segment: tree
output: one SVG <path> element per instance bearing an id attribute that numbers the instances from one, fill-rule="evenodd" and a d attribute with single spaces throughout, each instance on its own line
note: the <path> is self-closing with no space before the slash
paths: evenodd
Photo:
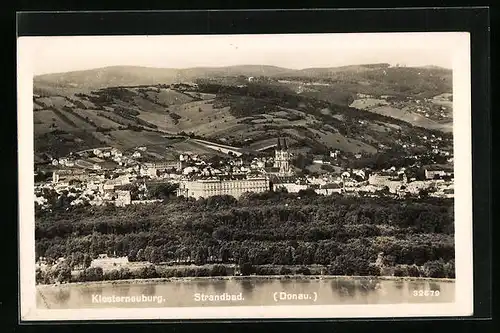
<path id="1" fill-rule="evenodd" d="M 157 264 L 161 262 L 162 260 L 162 258 L 160 252 L 157 248 L 155 248 L 151 251 L 150 256 L 150 262 Z"/>
<path id="2" fill-rule="evenodd" d="M 441 259 L 436 261 L 429 261 L 425 263 L 423 268 L 424 270 L 424 274 L 426 277 L 437 278 L 442 278 L 446 277 L 446 275 L 444 263 Z"/>
<path id="3" fill-rule="evenodd" d="M 429 195 L 429 191 L 426 189 L 421 189 L 420 191 L 419 189 L 418 195 L 423 198 L 427 198 Z"/>
<path id="4" fill-rule="evenodd" d="M 220 250 L 220 258 L 223 263 L 227 263 L 229 260 L 229 251 L 226 247 L 222 247 Z"/>
<path id="5" fill-rule="evenodd" d="M 448 278 L 455 278 L 455 260 L 452 260 L 450 261 L 444 265 L 445 276 Z"/>
<path id="6" fill-rule="evenodd" d="M 288 275 L 292 273 L 292 271 L 288 268 L 284 266 L 283 265 L 280 269 L 279 274 L 282 275 Z"/>
<path id="7" fill-rule="evenodd" d="M 139 270 L 137 275 L 139 279 L 140 278 L 148 279 L 153 278 L 157 278 L 158 276 L 158 274 L 156 270 L 154 265 L 149 265 L 145 267 L 144 267 Z"/>
<path id="8" fill-rule="evenodd" d="M 178 184 L 169 183 L 165 183 L 163 184 L 159 184 L 153 185 L 148 189 L 149 195 L 152 198 L 164 200 L 169 198 L 173 196 L 175 196 L 177 188 L 178 188 Z"/>
<path id="9" fill-rule="evenodd" d="M 413 277 L 420 277 L 420 272 L 417 266 L 416 265 L 412 265 L 408 267 L 408 276 Z"/>
<path id="10" fill-rule="evenodd" d="M 85 269 L 90 267 L 91 265 L 92 259 L 89 254 L 84 254 L 83 263 Z"/>
<path id="11" fill-rule="evenodd" d="M 405 270 L 403 266 L 398 265 L 398 266 L 395 267 L 393 275 L 397 277 L 408 276 L 407 271 L 408 270 Z"/>
<path id="12" fill-rule="evenodd" d="M 37 267 L 36 270 L 35 280 L 36 284 L 39 284 L 44 283 L 44 275 L 45 275 L 41 268 Z"/>
<path id="13" fill-rule="evenodd" d="M 198 247 L 198 248 L 194 257 L 195 263 L 197 265 L 203 265 L 206 263 L 207 259 L 207 253 L 208 251 L 206 247 L 202 246 Z"/>
<path id="14" fill-rule="evenodd" d="M 297 268 L 297 273 L 300 274 L 307 275 L 311 275 L 311 273 L 310 269 L 305 266 L 303 266 L 298 269 Z"/>
<path id="15" fill-rule="evenodd" d="M 133 262 L 137 260 L 137 251 L 135 249 L 131 249 L 128 254 L 128 260 L 131 262 Z"/>
<path id="16" fill-rule="evenodd" d="M 83 281 L 102 281 L 103 279 L 103 269 L 100 267 L 89 267 L 83 271 Z"/>
<path id="17" fill-rule="evenodd" d="M 78 267 L 82 265 L 84 265 L 84 254 L 81 252 L 77 251 L 72 253 L 70 258 L 70 262 L 69 264 L 71 268 Z"/>
<path id="18" fill-rule="evenodd" d="M 210 276 L 226 276 L 227 274 L 227 270 L 225 266 L 223 265 L 213 265 L 210 271 Z"/>
<path id="19" fill-rule="evenodd" d="M 144 261 L 146 260 L 144 256 L 144 251 L 143 249 L 139 249 L 137 252 L 136 256 L 136 260 L 139 261 Z"/>
<path id="20" fill-rule="evenodd" d="M 250 261 L 245 261 L 242 259 L 240 259 L 239 263 L 240 271 L 241 275 L 246 276 L 247 276 L 253 273 L 254 272 L 254 268 Z"/>

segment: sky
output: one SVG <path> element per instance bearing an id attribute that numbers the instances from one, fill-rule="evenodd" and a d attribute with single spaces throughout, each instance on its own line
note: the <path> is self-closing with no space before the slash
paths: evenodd
<path id="1" fill-rule="evenodd" d="M 388 63 L 392 65 L 420 66 L 433 65 L 452 69 L 452 61 L 456 48 L 467 34 L 448 32 L 446 33 L 435 33 L 319 34 L 257 35 L 211 35 L 157 36 L 83 36 L 23 37 L 19 38 L 18 53 L 30 59 L 34 75 L 63 72 L 121 65 L 168 68 L 215 67 L 238 65 L 271 65 L 293 69 L 299 69 L 317 67 L 329 67 L 373 63 Z"/>

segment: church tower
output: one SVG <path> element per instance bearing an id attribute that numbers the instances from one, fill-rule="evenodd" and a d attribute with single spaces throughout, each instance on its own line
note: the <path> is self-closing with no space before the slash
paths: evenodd
<path id="1" fill-rule="evenodd" d="M 278 137 L 278 141 L 275 152 L 275 158 L 274 167 L 279 168 L 279 172 L 282 174 L 288 174 L 290 171 L 290 156 L 285 138 L 284 137 L 282 142 L 280 137 L 279 139 Z"/>

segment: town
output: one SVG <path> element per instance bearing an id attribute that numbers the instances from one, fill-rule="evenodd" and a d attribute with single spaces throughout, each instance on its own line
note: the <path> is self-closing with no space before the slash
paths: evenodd
<path id="1" fill-rule="evenodd" d="M 40 209 L 51 209 L 55 202 L 66 201 L 70 206 L 111 204 L 121 206 L 161 201 L 167 196 L 191 197 L 197 199 L 220 195 L 229 195 L 237 199 L 248 192 L 259 193 L 269 191 L 285 191 L 289 193 L 311 190 L 320 195 L 338 194 L 360 196 L 386 196 L 403 197 L 424 195 L 453 198 L 453 168 L 450 163 L 421 165 L 422 156 L 412 156 L 415 162 L 407 167 L 390 167 L 380 170 L 368 168 L 342 168 L 338 162 L 344 153 L 336 149 L 325 156 L 315 156 L 311 164 L 322 172 L 309 172 L 294 165 L 296 154 L 287 144 L 286 138 L 278 137 L 273 145 L 264 151 L 252 155 L 236 154 L 226 149 L 226 157 L 220 156 L 220 145 L 214 144 L 210 147 L 219 153 L 213 156 L 194 154 L 188 151 L 178 155 L 175 160 L 158 159 L 154 160 L 145 157 L 148 148 L 143 146 L 124 152 L 112 147 L 98 148 L 72 153 L 65 157 L 52 160 L 49 165 L 37 166 L 35 172 L 35 204 Z M 427 157 L 439 156 L 449 162 L 453 162 L 453 153 L 439 148 L 439 138 L 428 138 L 436 142 Z M 150 188 L 168 184 L 168 193 L 151 193 Z M 359 154 L 353 158 L 360 158 Z"/>

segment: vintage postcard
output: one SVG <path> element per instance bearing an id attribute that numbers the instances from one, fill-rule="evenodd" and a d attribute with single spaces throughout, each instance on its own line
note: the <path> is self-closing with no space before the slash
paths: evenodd
<path id="1" fill-rule="evenodd" d="M 122 36 L 75 36 L 19 37 L 18 42 L 18 96 L 20 279 L 21 320 L 327 318 L 466 316 L 473 313 L 470 57 L 469 34 L 459 32 L 427 33 Z"/>

